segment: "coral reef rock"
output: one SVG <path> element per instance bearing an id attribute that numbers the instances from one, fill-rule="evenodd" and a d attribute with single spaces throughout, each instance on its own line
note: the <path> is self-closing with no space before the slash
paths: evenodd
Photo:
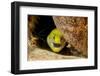
<path id="1" fill-rule="evenodd" d="M 87 51 L 88 47 L 87 44 L 88 38 L 87 40 L 88 34 L 88 30 L 87 32 L 88 28 L 87 25 L 88 25 L 87 21 L 87 17 L 82 17 L 68 16 L 53 16 L 53 19 L 56 26 L 63 34 L 64 37 L 66 41 L 67 42 L 77 49 L 83 56 L 87 57 L 88 53 Z"/>

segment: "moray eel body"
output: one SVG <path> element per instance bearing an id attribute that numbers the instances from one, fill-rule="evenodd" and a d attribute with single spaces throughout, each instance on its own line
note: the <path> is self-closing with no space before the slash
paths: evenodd
<path id="1" fill-rule="evenodd" d="M 63 37 L 61 32 L 57 29 L 55 29 L 57 28 L 53 29 L 47 37 L 47 42 L 49 46 L 52 50 L 54 52 L 59 52 L 63 49 L 65 45 L 65 41 Z"/>

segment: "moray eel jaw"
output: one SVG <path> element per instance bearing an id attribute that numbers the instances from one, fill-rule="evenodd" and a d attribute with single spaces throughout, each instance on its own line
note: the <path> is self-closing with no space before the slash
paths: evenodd
<path id="1" fill-rule="evenodd" d="M 65 40 L 64 40 L 62 35 L 60 31 L 57 29 L 53 29 L 47 37 L 47 42 L 49 46 L 52 50 L 54 52 L 59 52 L 64 48 L 65 44 Z"/>

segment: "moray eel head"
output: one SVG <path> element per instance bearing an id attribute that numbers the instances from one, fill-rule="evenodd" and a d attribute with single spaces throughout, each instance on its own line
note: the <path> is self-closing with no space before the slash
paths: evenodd
<path id="1" fill-rule="evenodd" d="M 47 37 L 47 42 L 50 48 L 51 48 L 53 52 L 59 52 L 63 49 L 65 45 L 65 41 L 61 32 L 57 29 L 53 29 Z"/>

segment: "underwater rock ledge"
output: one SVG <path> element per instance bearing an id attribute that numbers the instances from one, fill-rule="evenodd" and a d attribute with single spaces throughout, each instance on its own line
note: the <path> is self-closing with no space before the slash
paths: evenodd
<path id="1" fill-rule="evenodd" d="M 87 57 L 88 53 L 87 51 L 88 47 L 87 44 L 88 46 L 87 41 L 88 43 L 88 37 L 87 39 L 88 35 L 88 26 L 86 25 L 88 25 L 87 21 L 87 17 L 82 17 L 68 16 L 53 16 L 53 19 L 56 26 L 62 33 L 63 34 L 66 41 L 67 42 L 71 44 L 71 45 L 75 47 L 75 49 L 76 49 L 80 52 L 81 52 L 83 56 Z"/>

